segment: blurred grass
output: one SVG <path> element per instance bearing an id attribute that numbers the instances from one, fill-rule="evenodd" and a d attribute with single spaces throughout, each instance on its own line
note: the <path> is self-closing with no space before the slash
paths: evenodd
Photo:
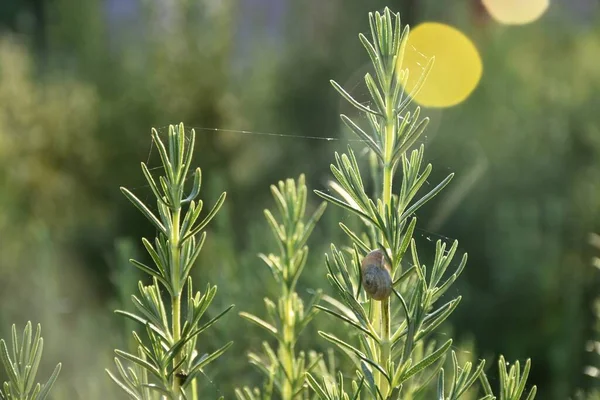
<path id="1" fill-rule="evenodd" d="M 336 114 L 347 110 L 328 84 L 330 77 L 355 86 L 354 78 L 367 60 L 355 33 L 366 30 L 366 13 L 388 3 L 365 4 L 361 1 L 286 3 L 281 22 L 267 27 L 249 2 L 175 2 L 170 14 L 141 3 L 137 16 L 120 22 L 112 19 L 102 1 L 57 0 L 46 4 L 43 34 L 25 5 L 15 1 L 0 4 L 0 17 L 7 29 L 0 37 L 0 334 L 4 337 L 12 323 L 41 322 L 46 342 L 43 373 L 61 360 L 64 364 L 53 398 L 120 398 L 102 370 L 111 363 L 112 349 L 128 340 L 132 326 L 112 314 L 114 307 L 127 307 L 138 278 L 125 261 L 140 251 L 139 238 L 155 232 L 119 194 L 118 186 L 133 187 L 143 197 L 146 190 L 138 163 L 149 159 L 149 129 L 183 121 L 188 127 L 236 129 L 308 136 L 349 137 L 341 128 Z M 471 257 L 458 289 L 464 299 L 452 321 L 454 331 L 476 358 L 504 353 L 509 360 L 533 358 L 531 381 L 541 389 L 539 398 L 562 400 L 579 389 L 598 386 L 581 373 L 587 362 L 584 347 L 595 323 L 590 304 L 598 294 L 598 280 L 590 266 L 592 252 L 585 241 L 590 231 L 599 231 L 600 137 L 599 127 L 600 31 L 556 10 L 538 23 L 519 28 L 504 28 L 472 18 L 470 1 L 450 5 L 432 2 L 395 1 L 389 4 L 413 23 L 433 18 L 456 25 L 475 40 L 484 60 L 484 76 L 479 88 L 465 103 L 448 110 L 425 110 L 434 119 L 426 140 L 426 155 L 435 167 L 431 185 L 450 170 L 458 175 L 446 194 L 423 210 L 418 239 L 424 245 L 437 234 L 457 239 Z M 270 205 L 269 184 L 305 171 L 310 189 L 325 185 L 333 150 L 343 150 L 347 143 L 198 130 L 196 162 L 204 171 L 204 197 L 209 205 L 221 190 L 229 191 L 226 207 L 210 232 L 194 278 L 220 286 L 212 314 L 235 302 L 237 311 L 262 312 L 262 299 L 275 290 L 256 253 L 271 251 L 273 244 L 261 211 Z M 258 383 L 258 376 L 242 354 L 261 345 L 260 332 L 232 313 L 200 342 L 210 351 L 227 338 L 235 341 L 234 347 L 212 368 L 202 386 L 204 395 L 231 394 L 235 386 Z M 298 291 L 327 287 L 322 257 L 329 243 L 343 240 L 336 223 L 347 216 L 330 206 L 313 237 L 311 259 Z M 333 330 L 328 319 L 319 317 L 303 337 L 308 348 L 325 349 L 315 330 Z"/>

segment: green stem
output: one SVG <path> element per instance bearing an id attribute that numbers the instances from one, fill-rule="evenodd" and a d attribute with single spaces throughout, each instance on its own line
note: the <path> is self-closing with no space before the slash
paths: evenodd
<path id="1" fill-rule="evenodd" d="M 292 292 L 286 286 L 284 296 L 285 311 L 284 322 L 283 343 L 280 344 L 280 351 L 283 357 L 282 363 L 288 377 L 293 378 L 294 374 L 293 368 L 294 350 L 294 333 L 295 329 L 294 324 L 294 312 L 292 304 Z M 282 400 L 293 400 L 293 388 L 292 383 L 286 378 L 284 382 L 282 393 Z"/>
<path id="2" fill-rule="evenodd" d="M 284 273 L 284 281 L 282 285 L 282 293 L 281 297 L 284 304 L 283 327 L 283 341 L 279 345 L 279 351 L 283 367 L 285 371 L 285 375 L 282 390 L 282 400 L 292 400 L 293 396 L 293 385 L 287 377 L 292 378 L 294 365 L 294 334 L 295 330 L 294 321 L 295 321 L 292 301 L 293 289 L 290 282 L 292 261 L 294 250 L 292 243 L 289 240 L 286 244 L 283 255 L 285 268 Z M 293 229 L 290 225 L 288 237 L 292 236 Z"/>
<path id="3" fill-rule="evenodd" d="M 181 293 L 182 291 L 180 279 L 180 250 L 179 246 L 180 234 L 180 220 L 181 208 L 179 207 L 173 211 L 172 218 L 173 228 L 170 240 L 172 282 L 174 287 L 175 294 L 172 298 L 172 330 L 173 342 L 176 343 L 181 339 Z M 173 376 L 173 391 L 179 399 L 180 387 L 180 379 L 176 376 L 178 371 L 174 371 Z M 174 358 L 173 365 L 175 366 L 181 361 L 181 355 L 178 353 Z"/>
<path id="4" fill-rule="evenodd" d="M 384 207 L 389 207 L 391 203 L 392 187 L 392 169 L 391 165 L 388 166 L 386 161 L 386 165 L 384 165 L 383 170 L 384 179 L 383 186 L 383 201 Z M 391 159 L 391 154 L 390 157 Z"/>
<path id="5" fill-rule="evenodd" d="M 198 385 L 197 380 L 195 377 L 192 381 L 191 385 L 192 387 L 192 400 L 198 400 Z"/>
<path id="6" fill-rule="evenodd" d="M 392 163 L 393 147 L 395 142 L 396 128 L 392 100 L 388 92 L 386 96 L 386 120 L 384 136 L 384 154 L 383 177 L 382 199 L 383 207 L 382 213 L 385 215 L 386 209 L 391 207 L 393 184 L 393 167 Z M 391 310 L 389 298 L 380 302 L 381 324 L 381 333 L 380 362 L 386 370 L 391 363 L 391 344 L 390 340 L 391 334 L 391 325 L 390 314 Z M 384 397 L 388 395 L 388 384 L 384 377 L 380 373 L 379 387 Z"/>

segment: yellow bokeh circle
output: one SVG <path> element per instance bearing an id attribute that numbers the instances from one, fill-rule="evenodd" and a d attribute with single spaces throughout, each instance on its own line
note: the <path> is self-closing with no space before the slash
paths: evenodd
<path id="1" fill-rule="evenodd" d="M 541 17 L 544 12 L 549 8 L 549 0 L 481 0 L 490 15 L 497 21 L 504 24 L 513 25 L 520 25 L 530 23 Z"/>
<path id="2" fill-rule="evenodd" d="M 411 94 L 430 58 L 435 57 L 435 61 L 421 89 L 414 97 L 414 102 L 427 107 L 449 107 L 460 103 L 466 99 L 476 87 L 481 78 L 483 70 L 481 58 L 477 49 L 471 40 L 457 29 L 442 23 L 427 22 L 419 25 L 410 32 L 402 64 L 398 66 L 397 73 L 408 68 L 409 76 L 404 89 Z"/>

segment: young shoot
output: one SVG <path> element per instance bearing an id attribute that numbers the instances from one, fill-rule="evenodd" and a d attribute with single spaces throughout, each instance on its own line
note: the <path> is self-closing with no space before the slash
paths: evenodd
<path id="1" fill-rule="evenodd" d="M 308 251 L 307 241 L 317 222 L 325 210 L 326 202 L 322 203 L 310 217 L 306 219 L 307 188 L 302 174 L 296 182 L 291 178 L 270 187 L 279 213 L 279 219 L 268 209 L 263 212 L 278 244 L 279 254 L 260 255 L 280 287 L 279 298 L 275 301 L 268 298 L 264 299 L 268 317 L 267 321 L 248 313 L 242 312 L 240 316 L 264 329 L 276 340 L 278 348 L 274 349 L 267 341 L 263 342 L 264 356 L 253 353 L 249 354 L 250 361 L 264 374 L 265 381 L 262 390 L 246 388 L 235 390 L 239 400 L 265 400 L 276 398 L 284 400 L 303 399 L 306 387 L 305 382 L 307 372 L 311 372 L 318 365 L 320 357 L 301 351 L 297 352 L 295 348 L 299 335 L 316 314 L 318 309 L 311 307 L 319 302 L 322 292 L 317 291 L 306 306 L 296 291 L 297 282 L 307 263 Z"/>
<path id="2" fill-rule="evenodd" d="M 197 200 L 201 186 L 201 169 L 196 167 L 192 174 L 192 186 L 187 194 L 185 188 L 192 161 L 195 138 L 194 130 L 187 136 L 184 125 L 169 127 L 166 147 L 156 130 L 152 129 L 152 139 L 161 159 L 163 175 L 155 178 L 145 164 L 141 164 L 142 171 L 156 199 L 157 214 L 151 210 L 128 189 L 120 188 L 123 193 L 144 215 L 156 228 L 158 235 L 153 242 L 143 238 L 142 242 L 154 265 L 150 266 L 136 260 L 130 260 L 132 264 L 152 278 L 150 286 L 139 282 L 139 296 L 131 296 L 137 312 L 119 311 L 115 312 L 141 324 L 145 330 L 143 334 L 132 332 L 137 345 L 137 351 L 132 353 L 116 349 L 115 361 L 118 374 L 107 371 L 111 378 L 133 399 L 198 399 L 197 378 L 209 364 L 226 351 L 233 342 L 228 343 L 211 353 L 204 353 L 197 348 L 198 336 L 234 307 L 229 307 L 207 321 L 202 318 L 216 295 L 217 288 L 208 284 L 203 293 L 194 291 L 190 274 L 199 255 L 206 236 L 205 229 L 226 199 L 223 192 L 210 211 L 202 219 L 203 200 Z"/>
<path id="3" fill-rule="evenodd" d="M 47 382 L 43 385 L 36 382 L 36 376 L 40 363 L 43 350 L 43 339 L 41 336 L 41 327 L 38 323 L 34 336 L 31 322 L 27 322 L 20 343 L 17 334 L 16 324 L 12 326 L 12 334 L 11 353 L 4 339 L 0 339 L 0 358 L 4 367 L 8 381 L 4 382 L 0 391 L 0 399 L 5 400 L 43 400 L 48 398 L 50 391 L 58 376 L 61 369 L 61 363 L 57 365 Z"/>

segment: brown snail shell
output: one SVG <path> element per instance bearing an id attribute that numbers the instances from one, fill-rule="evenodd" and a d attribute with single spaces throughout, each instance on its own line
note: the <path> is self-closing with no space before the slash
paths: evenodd
<path id="1" fill-rule="evenodd" d="M 363 259 L 361 263 L 362 281 L 362 285 L 369 296 L 374 299 L 380 301 L 390 297 L 392 290 L 392 281 L 390 267 L 382 250 L 378 249 L 367 254 Z"/>

